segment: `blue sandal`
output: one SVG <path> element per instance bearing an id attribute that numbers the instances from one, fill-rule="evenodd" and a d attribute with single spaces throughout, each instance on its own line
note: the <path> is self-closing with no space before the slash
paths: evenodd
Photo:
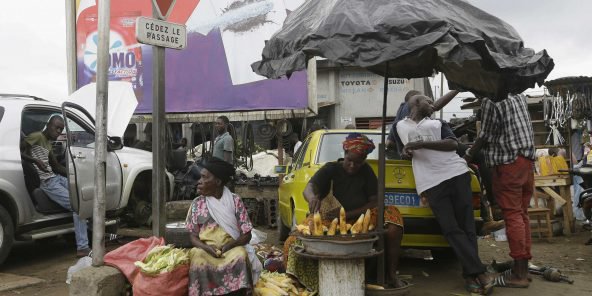
<path id="1" fill-rule="evenodd" d="M 481 285 L 474 279 L 471 279 L 469 283 L 468 278 L 465 282 L 465 286 L 464 287 L 467 292 L 472 293 L 479 294 L 481 295 L 483 291 L 483 289 Z"/>

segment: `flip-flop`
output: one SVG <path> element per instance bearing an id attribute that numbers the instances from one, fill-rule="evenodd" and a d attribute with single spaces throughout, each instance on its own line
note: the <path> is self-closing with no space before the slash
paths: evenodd
<path id="1" fill-rule="evenodd" d="M 488 282 L 482 282 L 478 279 L 476 279 L 477 283 L 480 285 L 481 289 L 481 295 L 489 295 L 492 293 L 495 286 L 496 280 L 495 282 L 496 277 L 492 277 Z"/>
<path id="2" fill-rule="evenodd" d="M 465 286 L 464 287 L 467 292 L 481 295 L 483 292 L 482 286 L 474 280 L 470 281 L 472 282 L 465 282 Z"/>

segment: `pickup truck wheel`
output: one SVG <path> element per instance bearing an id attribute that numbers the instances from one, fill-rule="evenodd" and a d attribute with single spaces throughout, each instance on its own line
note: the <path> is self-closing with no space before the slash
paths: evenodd
<path id="1" fill-rule="evenodd" d="M 8 255 L 11 249 L 12 245 L 14 241 L 14 227 L 12 219 L 9 213 L 4 207 L 0 205 L 0 265 L 4 262 Z"/>

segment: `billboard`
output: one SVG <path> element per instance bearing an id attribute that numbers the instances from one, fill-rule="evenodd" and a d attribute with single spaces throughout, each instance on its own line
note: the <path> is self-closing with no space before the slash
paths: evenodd
<path id="1" fill-rule="evenodd" d="M 305 0 L 177 0 L 168 21 L 187 25 L 187 48 L 181 51 L 166 49 L 166 112 L 212 112 L 306 108 L 308 103 L 306 72 L 295 73 L 290 79 L 270 80 L 252 73 L 250 64 L 260 59 L 265 40 L 269 39 L 273 33 L 280 29 L 286 16 Z M 152 17 L 152 5 L 150 0 L 111 0 L 110 56 L 109 80 L 131 82 L 139 102 L 135 113 L 152 113 L 152 47 L 138 43 L 135 37 L 136 19 L 141 16 Z M 77 4 L 76 29 L 77 67 L 77 88 L 96 81 L 97 37 L 97 0 L 79 0 Z"/>

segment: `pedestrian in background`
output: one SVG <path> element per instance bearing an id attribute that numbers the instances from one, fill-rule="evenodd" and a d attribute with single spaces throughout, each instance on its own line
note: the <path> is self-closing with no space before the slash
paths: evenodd
<path id="1" fill-rule="evenodd" d="M 216 130 L 218 134 L 214 141 L 213 152 L 213 156 L 222 159 L 231 164 L 233 164 L 234 140 L 227 130 L 230 123 L 228 117 L 224 116 L 220 116 L 216 119 L 215 126 Z"/>

